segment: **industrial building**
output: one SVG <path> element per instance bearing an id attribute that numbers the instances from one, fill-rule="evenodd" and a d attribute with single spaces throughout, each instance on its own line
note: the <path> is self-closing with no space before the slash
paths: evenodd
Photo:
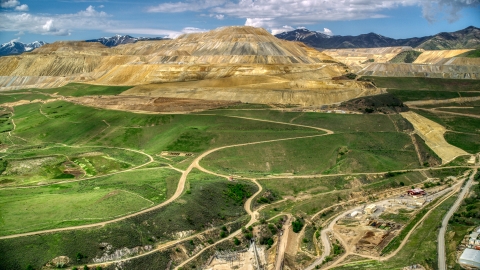
<path id="1" fill-rule="evenodd" d="M 480 250 L 471 249 L 467 248 L 463 252 L 459 259 L 459 264 L 463 267 L 469 269 L 476 268 L 480 268 Z"/>
<path id="2" fill-rule="evenodd" d="M 411 189 L 407 191 L 407 194 L 412 196 L 425 195 L 426 195 L 426 193 L 423 189 L 417 188 L 413 188 L 415 189 Z"/>

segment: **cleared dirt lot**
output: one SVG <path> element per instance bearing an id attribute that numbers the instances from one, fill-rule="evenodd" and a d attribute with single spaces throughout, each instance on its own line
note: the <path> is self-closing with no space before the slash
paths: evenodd
<path id="1" fill-rule="evenodd" d="M 468 155 L 468 153 L 463 150 L 459 148 L 449 144 L 445 139 L 443 135 L 447 131 L 446 128 L 433 121 L 430 120 L 413 112 L 410 111 L 401 113 L 401 115 L 409 121 L 414 126 L 415 130 L 418 134 L 426 143 L 442 160 L 442 164 L 447 163 L 459 156 Z"/>

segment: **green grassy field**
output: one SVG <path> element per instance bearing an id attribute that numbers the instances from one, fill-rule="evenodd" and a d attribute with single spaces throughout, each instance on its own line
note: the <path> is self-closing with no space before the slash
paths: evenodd
<path id="1" fill-rule="evenodd" d="M 224 149 L 213 153 L 203 159 L 201 164 L 214 171 L 226 174 L 255 175 L 255 176 L 282 173 L 307 174 L 325 174 L 386 171 L 413 168 L 417 168 L 419 164 L 413 145 L 409 137 L 402 133 L 386 132 L 384 133 L 355 133 L 337 134 L 319 137 L 299 139 Z"/>
<path id="2" fill-rule="evenodd" d="M 444 136 L 447 141 L 451 144 L 456 146 L 466 151 L 471 154 L 474 154 L 480 152 L 480 134 L 463 133 L 447 132 Z"/>
<path id="3" fill-rule="evenodd" d="M 18 93 L 10 93 L 0 94 L 0 104 L 15 102 L 19 101 L 20 100 L 27 100 L 31 101 L 36 100 L 44 100 L 52 98 L 48 96 L 43 94 L 34 93 L 28 92 L 23 92 L 26 90 L 22 90 L 22 92 Z"/>
<path id="4" fill-rule="evenodd" d="M 368 79 L 374 82 L 378 88 L 379 87 L 393 89 L 416 90 L 431 90 L 450 91 L 457 92 L 460 88 L 462 92 L 472 91 L 478 91 L 480 84 L 480 80 L 449 79 L 433 78 L 411 77 L 376 77 L 364 76 L 363 79 Z"/>
<path id="5" fill-rule="evenodd" d="M 34 146 L 15 146 L 11 148 L 11 153 L 1 159 L 5 162 L 5 169 L 0 176 L 0 186 L 25 185 L 53 183 L 70 179 L 77 179 L 103 175 L 122 171 L 138 165 L 145 164 L 149 159 L 146 155 L 124 149 L 119 149 L 103 147 L 72 147 L 56 145 L 38 145 Z"/>
<path id="6" fill-rule="evenodd" d="M 132 248 L 138 246 L 150 245 L 163 241 L 175 239 L 175 233 L 192 230 L 199 232 L 215 226 L 219 226 L 243 217 L 245 213 L 243 207 L 246 197 L 254 193 L 257 189 L 255 185 L 247 181 L 229 182 L 225 179 L 205 174 L 195 170 L 189 175 L 187 189 L 191 191 L 184 193 L 179 199 L 163 208 L 135 217 L 98 228 L 71 231 L 10 239 L 0 240 L 0 252 L 3 258 L 0 262 L 0 269 L 26 269 L 28 263 L 38 269 L 48 261 L 58 256 L 64 255 L 74 259 L 79 252 L 87 257 L 77 263 L 81 265 L 102 254 L 103 250 L 99 248 L 101 243 L 110 243 L 114 250 L 125 247 Z"/>
<path id="7" fill-rule="evenodd" d="M 357 188 L 368 190 L 380 190 L 388 188 L 400 186 L 401 181 L 405 185 L 411 185 L 423 181 L 425 177 L 420 172 L 409 172 L 392 176 L 382 175 L 354 175 L 356 174 L 341 176 L 330 176 L 302 179 L 304 178 L 288 178 L 262 179 L 258 180 L 266 189 L 271 190 L 276 194 L 283 196 L 296 196 L 303 193 L 314 195 L 327 192 L 334 190 L 347 189 L 353 189 Z"/>
<path id="8" fill-rule="evenodd" d="M 332 130 L 335 132 L 369 132 L 373 129 L 377 132 L 381 132 L 396 131 L 395 127 L 391 119 L 387 115 L 375 114 L 354 114 L 350 115 L 344 114 L 335 114 L 308 112 L 287 112 L 276 110 L 254 110 L 250 111 L 246 110 L 212 110 L 213 113 L 220 115 L 225 115 L 246 117 L 276 121 L 318 127 Z M 395 118 L 394 114 L 392 117 Z"/>
<path id="9" fill-rule="evenodd" d="M 475 118 L 463 116 L 457 116 L 446 114 L 438 113 L 434 113 L 422 110 L 414 110 L 415 112 L 436 122 L 443 126 L 449 130 L 461 132 L 480 134 L 480 118 Z"/>
<path id="10" fill-rule="evenodd" d="M 387 92 L 395 96 L 404 102 L 410 101 L 425 100 L 439 100 L 456 98 L 463 97 L 473 97 L 480 96 L 480 92 L 449 91 L 431 90 L 414 90 L 392 89 L 388 89 Z M 457 90 L 463 90 L 461 87 Z"/>
<path id="11" fill-rule="evenodd" d="M 476 58 L 480 57 L 480 49 L 476 49 L 476 50 L 469 51 L 459 55 L 456 57 L 461 57 Z"/>
<path id="12" fill-rule="evenodd" d="M 36 144 L 48 142 L 81 145 L 101 145 L 122 147 L 134 149 L 141 149 L 154 154 L 166 149 L 182 151 L 194 145 L 194 151 L 203 151 L 211 147 L 237 143 L 295 136 L 299 134 L 316 134 L 320 132 L 313 129 L 220 116 L 202 115 L 146 115 L 90 108 L 61 101 L 44 104 L 30 104 L 16 107 L 14 119 L 17 126 L 15 135 L 25 139 L 30 144 Z"/>
<path id="13" fill-rule="evenodd" d="M 95 95 L 116 95 L 121 93 L 131 88 L 131 86 L 117 86 L 95 85 L 79 83 L 70 83 L 64 86 L 56 88 L 42 89 L 31 89 L 29 90 L 42 93 L 53 94 L 58 93 L 58 95 L 80 97 L 80 96 Z"/>
<path id="14" fill-rule="evenodd" d="M 0 190 L 0 209 L 3 221 L 0 225 L 0 235 L 5 235 L 61 227 L 94 223 L 131 213 L 164 201 L 175 192 L 180 173 L 169 169 L 158 168 L 133 171 L 80 182 L 53 185 L 27 189 L 14 189 Z"/>
<path id="15" fill-rule="evenodd" d="M 457 108 L 439 108 L 436 110 L 442 111 L 459 113 L 466 114 L 480 115 L 480 106 L 470 107 L 466 106 L 462 104 L 462 107 L 458 107 L 458 105 L 457 104 Z"/>

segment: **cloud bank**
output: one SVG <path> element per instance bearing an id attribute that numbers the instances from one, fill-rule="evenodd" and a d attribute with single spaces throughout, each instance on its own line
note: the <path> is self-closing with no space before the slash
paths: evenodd
<path id="1" fill-rule="evenodd" d="M 31 14 L 24 12 L 4 12 L 0 13 L 0 31 L 14 31 L 27 32 L 37 34 L 47 35 L 66 36 L 76 29 L 97 29 L 101 30 L 115 25 L 115 22 L 109 20 L 109 15 L 102 11 L 100 12 L 94 9 L 96 7 L 90 5 L 85 9 L 73 14 L 68 14 L 50 15 L 46 14 L 38 15 Z M 27 11 L 29 6 L 22 5 L 17 1 L 14 0 L 2 1 L 2 7 L 4 6 L 15 7 L 15 11 Z M 14 1 L 17 6 L 12 6 Z"/>
<path id="2" fill-rule="evenodd" d="M 300 1 L 286 0 L 214 0 L 210 1 L 202 0 L 185 1 L 164 3 L 148 8 L 148 12 L 171 13 L 190 11 L 191 12 L 207 12 L 212 17 L 219 15 L 245 19 L 245 25 L 268 28 L 274 33 L 283 31 L 287 25 L 303 25 L 316 24 L 320 22 L 346 20 L 356 20 L 386 17 L 385 11 L 400 7 L 417 6 L 422 8 L 423 15 L 428 21 L 432 22 L 438 19 L 446 19 L 451 22 L 458 20 L 462 9 L 470 7 L 476 7 L 480 5 L 480 0 L 386 0 L 382 1 L 374 0 L 304 0 Z M 325 35 L 330 33 L 324 30 Z"/>

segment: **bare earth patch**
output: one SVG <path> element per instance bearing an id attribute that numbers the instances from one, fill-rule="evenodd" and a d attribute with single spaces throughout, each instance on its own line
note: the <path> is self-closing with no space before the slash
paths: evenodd
<path id="1" fill-rule="evenodd" d="M 410 111 L 401 113 L 402 116 L 412 123 L 417 133 L 425 142 L 442 160 L 442 164 L 448 163 L 457 157 L 464 155 L 468 155 L 468 153 L 463 150 L 448 143 L 443 136 L 446 131 L 446 128 L 437 123 L 417 114 Z"/>

